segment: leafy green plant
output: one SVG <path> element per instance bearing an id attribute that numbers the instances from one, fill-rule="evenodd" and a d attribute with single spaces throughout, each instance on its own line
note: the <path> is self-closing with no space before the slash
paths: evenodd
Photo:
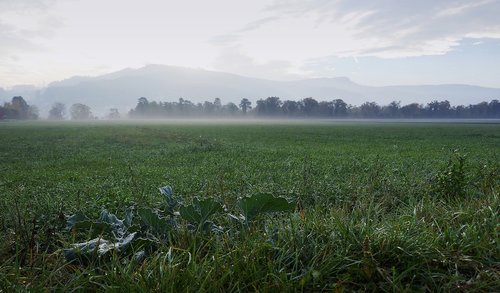
<path id="1" fill-rule="evenodd" d="M 161 194 L 164 195 L 166 202 L 166 209 L 165 211 L 168 215 L 173 216 L 177 215 L 175 210 L 178 206 L 180 202 L 179 201 L 178 199 L 174 198 L 173 193 L 173 188 L 167 185 L 163 187 L 159 188 Z"/>
<path id="2" fill-rule="evenodd" d="M 151 246 L 152 242 L 148 239 L 141 237 L 140 233 L 131 229 L 132 225 L 132 209 L 128 209 L 125 218 L 122 220 L 105 210 L 102 211 L 99 218 L 95 221 L 89 220 L 83 213 L 79 212 L 69 218 L 67 225 L 67 229 L 75 232 L 85 232 L 94 239 L 87 241 L 73 244 L 71 248 L 64 249 L 64 256 L 68 261 L 77 260 L 84 262 L 88 262 L 94 260 L 99 260 L 105 258 L 113 253 L 120 254 L 128 254 L 131 252 L 139 252 L 147 246 Z"/>
<path id="3" fill-rule="evenodd" d="M 238 205 L 242 212 L 242 214 L 239 218 L 233 215 L 230 216 L 234 219 L 242 221 L 242 222 L 246 228 L 255 220 L 258 215 L 262 214 L 282 212 L 289 212 L 294 210 L 297 204 L 290 202 L 288 202 L 285 198 L 275 197 L 273 195 L 266 193 L 260 193 L 248 197 L 244 197 L 239 200 Z"/>
<path id="4" fill-rule="evenodd" d="M 177 222 L 172 218 L 164 217 L 160 215 L 160 211 L 149 208 L 142 208 L 137 211 L 139 217 L 141 221 L 141 231 L 155 237 L 159 239 L 168 239 L 178 228 Z"/>
<path id="5" fill-rule="evenodd" d="M 159 189 L 161 193 L 165 196 L 165 208 L 163 212 L 158 209 L 144 208 L 138 209 L 137 214 L 139 221 L 138 225 L 133 223 L 134 213 L 132 207 L 126 210 L 125 218 L 122 220 L 115 215 L 110 213 L 104 209 L 97 220 L 92 220 L 79 211 L 69 218 L 66 227 L 67 231 L 80 232 L 84 232 L 86 236 L 94 238 L 88 241 L 73 244 L 72 247 L 64 250 L 64 255 L 68 261 L 77 260 L 86 262 L 97 259 L 102 259 L 113 253 L 120 255 L 126 255 L 134 252 L 137 257 L 143 258 L 147 251 L 158 245 L 162 241 L 169 241 L 176 233 L 178 229 L 178 225 L 175 218 L 179 214 L 175 210 L 178 205 L 178 200 L 173 197 L 173 192 L 171 186 L 166 186 Z M 162 216 L 164 212 L 167 216 Z"/>
<path id="6" fill-rule="evenodd" d="M 462 197 L 466 195 L 467 180 L 466 176 L 465 167 L 466 157 L 457 151 L 455 151 L 453 155 L 449 160 L 446 166 L 436 174 L 434 179 L 434 183 L 432 187 L 432 191 L 436 194 L 446 197 Z"/>
<path id="7" fill-rule="evenodd" d="M 122 220 L 104 209 L 97 220 L 92 220 L 79 211 L 68 219 L 66 229 L 75 233 L 82 232 L 92 240 L 74 244 L 63 252 L 68 261 L 77 260 L 84 262 L 102 259 L 112 254 L 127 255 L 134 253 L 136 259 L 142 259 L 157 246 L 166 241 L 170 242 L 175 240 L 181 228 L 176 218 L 180 217 L 187 222 L 189 230 L 206 232 L 215 231 L 222 232 L 222 229 L 209 219 L 213 216 L 224 212 L 223 206 L 214 199 L 204 199 L 194 198 L 191 204 L 180 204 L 180 198 L 174 197 L 171 186 L 160 187 L 161 194 L 165 196 L 165 210 L 142 207 L 138 209 L 136 213 L 138 217 L 134 217 L 134 211 L 131 207 L 126 210 L 125 218 Z M 250 224 L 254 222 L 259 214 L 293 211 L 295 207 L 294 203 L 289 202 L 285 199 L 267 194 L 257 194 L 252 196 L 240 199 L 238 205 L 241 210 L 240 218 L 230 214 L 230 217 L 238 220 L 246 230 Z M 139 218 L 139 223 L 132 223 L 135 218 Z"/>
<path id="8" fill-rule="evenodd" d="M 220 203 L 212 199 L 205 199 L 201 200 L 198 198 L 194 198 L 191 205 L 180 206 L 180 213 L 181 217 L 191 223 L 192 227 L 198 230 L 208 231 L 211 230 L 221 230 L 213 222 L 208 220 L 214 214 L 223 212 L 223 208 Z"/>

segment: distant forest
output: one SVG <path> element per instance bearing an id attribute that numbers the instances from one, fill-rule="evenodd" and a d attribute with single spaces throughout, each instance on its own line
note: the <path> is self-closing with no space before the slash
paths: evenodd
<path id="1" fill-rule="evenodd" d="M 459 118 L 500 118 L 500 102 L 496 99 L 489 102 L 482 102 L 474 105 L 462 106 L 451 106 L 450 101 L 433 101 L 425 105 L 416 103 L 403 105 L 399 102 L 394 101 L 387 105 L 380 106 L 375 102 L 366 102 L 359 106 L 349 105 L 341 99 L 337 99 L 330 101 L 318 101 L 313 98 L 307 98 L 297 101 L 289 100 L 281 101 L 279 97 L 270 97 L 258 100 L 255 106 L 247 99 L 242 99 L 238 105 L 232 103 L 222 104 L 220 99 L 216 98 L 213 102 L 195 103 L 181 98 L 176 102 L 150 102 L 147 98 L 141 97 L 136 106 L 128 114 L 130 118 L 172 118 L 195 117 L 230 117 L 253 116 L 273 118 L 368 118 Z"/>
<path id="2" fill-rule="evenodd" d="M 130 110 L 127 115 L 121 115 L 117 108 L 110 108 L 108 114 L 101 119 L 112 119 L 133 118 L 137 119 L 188 118 L 204 117 L 221 118 L 226 117 L 231 118 L 246 117 L 281 118 L 366 118 L 373 119 L 377 118 L 392 119 L 443 118 L 459 119 L 464 118 L 500 118 L 500 102 L 496 99 L 486 102 L 481 102 L 477 104 L 452 106 L 449 101 L 433 101 L 427 104 L 414 103 L 403 105 L 395 100 L 387 105 L 379 105 L 375 102 L 366 102 L 359 106 L 349 105 L 341 99 L 336 99 L 329 101 L 318 101 L 313 98 L 305 98 L 299 101 L 287 100 L 282 101 L 279 97 L 269 97 L 265 99 L 259 99 L 254 106 L 251 101 L 245 98 L 241 100 L 239 104 L 232 103 L 222 104 L 221 99 L 215 98 L 213 102 L 194 103 L 186 99 L 181 98 L 175 102 L 162 102 L 150 101 L 142 96 L 138 101 L 136 107 Z M 31 106 L 20 95 L 12 98 L 12 102 L 7 102 L 0 106 L 0 120 L 10 119 L 31 120 L 39 119 L 39 112 L 36 106 Z M 95 120 L 99 118 L 92 114 L 91 108 L 85 104 L 75 103 L 69 109 L 69 119 L 74 120 Z M 62 103 L 55 103 L 49 111 L 48 120 L 65 120 L 67 116 L 66 105 Z"/>

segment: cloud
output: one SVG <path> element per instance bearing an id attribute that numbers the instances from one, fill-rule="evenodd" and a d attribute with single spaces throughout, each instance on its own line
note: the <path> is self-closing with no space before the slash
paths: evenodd
<path id="1" fill-rule="evenodd" d="M 259 29 L 260 28 L 265 25 L 275 21 L 279 19 L 278 17 L 274 16 L 266 17 L 248 23 L 242 27 L 231 32 L 226 34 L 218 35 L 209 39 L 209 43 L 218 46 L 228 46 L 228 45 L 232 46 L 236 44 L 242 37 L 244 33 Z"/>
<path id="2" fill-rule="evenodd" d="M 462 13 L 464 13 L 473 8 L 478 7 L 494 2 L 496 0 L 486 0 L 482 1 L 478 1 L 470 3 L 460 4 L 456 6 L 453 6 L 449 8 L 443 10 L 436 15 L 440 16 L 449 16 L 458 15 Z"/>
<path id="3" fill-rule="evenodd" d="M 0 11 L 5 12 L 9 12 L 13 11 L 20 12 L 28 12 L 42 10 L 47 10 L 54 1 L 55 0 L 2 0 L 0 3 Z"/>
<path id="4" fill-rule="evenodd" d="M 443 0 L 439 1 L 431 0 L 408 1 L 394 0 L 361 1 L 341 0 L 276 0 L 269 5 L 265 5 L 254 21 L 250 21 L 245 25 L 210 39 L 210 43 L 218 48 L 220 54 L 215 63 L 218 69 L 254 76 L 272 76 L 279 79 L 288 79 L 292 71 L 300 75 L 319 75 L 313 69 L 331 68 L 331 63 L 321 67 L 320 63 L 335 57 L 339 58 L 370 57 L 395 59 L 411 57 L 444 55 L 458 48 L 463 40 L 469 38 L 485 39 L 492 38 L 500 38 L 500 0 Z M 239 65 L 231 65 L 229 60 L 234 63 Z M 272 74 L 264 71 L 271 70 Z"/>
<path id="5" fill-rule="evenodd" d="M 236 46 L 228 47 L 222 49 L 219 55 L 216 59 L 213 65 L 215 69 L 227 72 L 229 72 L 246 76 L 256 77 L 274 80 L 288 80 L 295 79 L 298 77 L 289 72 L 293 69 L 293 65 L 291 62 L 283 60 L 276 60 L 265 62 L 259 62 L 253 58 L 244 53 L 242 49 Z"/>
<path id="6" fill-rule="evenodd" d="M 56 0 L 0 0 L 0 45 L 0 59 L 13 61 L 21 59 L 18 54 L 29 52 L 36 52 L 48 50 L 47 48 L 38 41 L 44 39 L 52 37 L 57 29 L 63 25 L 62 20 L 58 17 L 50 15 L 50 9 L 56 2 Z"/>
<path id="7" fill-rule="evenodd" d="M 279 19 L 279 17 L 275 16 L 270 16 L 268 17 L 262 18 L 260 19 L 249 23 L 240 29 L 236 30 L 237 33 L 240 33 L 254 30 L 259 28 L 267 24 L 275 21 Z"/>
<path id="8" fill-rule="evenodd" d="M 254 76 L 279 77 L 283 79 L 293 78 L 290 71 L 303 76 L 329 76 L 340 73 L 334 68 L 340 59 L 349 73 L 358 72 L 357 62 L 350 63 L 342 60 L 358 60 L 353 58 L 370 57 L 401 60 L 404 64 L 403 58 L 426 56 L 442 56 L 459 49 L 462 43 L 467 39 L 500 39 L 500 0 L 444 0 L 440 1 L 430 0 L 408 1 L 395 0 L 361 1 L 339 0 L 276 0 L 261 11 L 258 18 L 237 29 L 220 36 L 214 44 L 222 51 L 216 62 L 217 69 Z"/>
<path id="9" fill-rule="evenodd" d="M 39 83 L 47 78 L 47 73 L 53 71 L 49 69 L 45 72 L 40 72 L 35 69 L 36 63 L 40 62 L 45 59 L 40 57 L 40 53 L 43 54 L 49 51 L 46 41 L 54 36 L 55 33 L 63 24 L 61 19 L 51 14 L 51 9 L 59 0 L 0 0 L 0 86 L 7 86 L 22 83 L 28 83 L 34 80 L 38 81 Z"/>
<path id="10" fill-rule="evenodd" d="M 42 48 L 32 41 L 27 38 L 23 37 L 15 27 L 9 24 L 1 23 L 0 21 L 0 44 L 2 44 L 0 47 L 0 59 L 5 58 L 10 58 L 18 53 L 36 50 L 38 50 Z"/>
<path id="11" fill-rule="evenodd" d="M 361 48 L 356 45 L 349 49 L 339 52 L 332 48 L 332 55 L 336 53 L 356 56 L 374 56 L 384 58 L 443 54 L 453 49 L 459 41 L 467 37 L 476 36 L 483 38 L 498 38 L 500 34 L 500 1 L 496 0 L 471 1 L 457 0 L 445 0 L 439 1 L 429 0 L 409 1 L 391 0 L 369 1 L 355 1 L 341 0 L 337 1 L 317 0 L 277 0 L 271 5 L 266 10 L 282 17 L 300 17 L 313 16 L 321 25 L 350 29 L 356 39 L 371 39 L 369 46 Z"/>

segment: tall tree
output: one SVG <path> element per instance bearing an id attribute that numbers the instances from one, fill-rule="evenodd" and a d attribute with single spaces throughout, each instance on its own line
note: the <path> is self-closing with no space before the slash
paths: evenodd
<path id="1" fill-rule="evenodd" d="M 420 104 L 416 103 L 411 103 L 400 108 L 400 112 L 404 118 L 417 118 L 421 117 L 424 111 L 423 107 Z"/>
<path id="2" fill-rule="evenodd" d="M 66 114 L 66 107 L 63 103 L 57 102 L 55 103 L 54 103 L 52 107 L 49 111 L 49 116 L 47 117 L 51 120 L 64 120 L 64 118 Z"/>
<path id="3" fill-rule="evenodd" d="M 499 100 L 493 99 L 495 100 L 490 101 L 489 105 L 488 106 L 488 116 L 491 117 L 500 117 L 500 104 Z"/>
<path id="4" fill-rule="evenodd" d="M 279 97 L 269 97 L 265 99 L 266 100 L 261 99 L 257 101 L 257 105 L 256 110 L 257 114 L 267 116 L 275 116 L 280 114 L 282 102 L 281 102 Z"/>
<path id="5" fill-rule="evenodd" d="M 215 111 L 215 112 L 220 113 L 222 110 L 222 103 L 220 98 L 215 98 L 213 103 Z"/>
<path id="6" fill-rule="evenodd" d="M 239 106 L 241 109 L 244 115 L 245 114 L 246 114 L 249 109 L 250 111 L 251 107 L 251 103 L 247 98 L 243 98 L 240 102 Z"/>
<path id="7" fill-rule="evenodd" d="M 138 105 L 137 103 L 136 110 L 137 114 L 141 115 L 145 115 L 148 109 L 149 103 L 148 99 L 144 97 L 142 97 L 138 99 Z"/>
<path id="8" fill-rule="evenodd" d="M 205 101 L 203 105 L 203 110 L 205 114 L 210 115 L 214 113 L 215 109 L 215 107 L 213 103 L 208 101 Z"/>
<path id="9" fill-rule="evenodd" d="M 333 116 L 334 110 L 334 106 L 333 102 L 321 101 L 323 102 L 319 102 L 317 111 L 319 115 L 325 117 L 329 117 Z"/>
<path id="10" fill-rule="evenodd" d="M 13 110 L 17 111 L 18 119 L 28 119 L 30 115 L 29 106 L 22 96 L 16 96 L 12 98 L 12 100 L 10 106 Z"/>
<path id="11" fill-rule="evenodd" d="M 283 102 L 282 107 L 281 107 L 284 114 L 285 115 L 290 117 L 291 116 L 295 116 L 299 115 L 300 111 L 299 103 L 297 101 L 287 100 Z"/>
<path id="12" fill-rule="evenodd" d="M 362 117 L 369 118 L 375 118 L 379 116 L 380 112 L 380 106 L 375 102 L 366 102 L 362 104 L 359 109 L 362 116 Z"/>
<path id="13" fill-rule="evenodd" d="M 336 99 L 332 101 L 333 103 L 334 113 L 333 113 L 335 117 L 343 117 L 347 116 L 348 112 L 348 108 L 347 103 L 346 103 L 341 99 Z"/>
<path id="14" fill-rule="evenodd" d="M 71 115 L 71 119 L 74 120 L 89 120 L 94 119 L 90 107 L 84 104 L 78 103 L 72 105 L 70 109 Z"/>
<path id="15" fill-rule="evenodd" d="M 234 103 L 230 102 L 223 106 L 223 110 L 225 114 L 226 113 L 232 116 L 236 115 L 238 113 L 239 109 L 237 105 Z"/>
<path id="16" fill-rule="evenodd" d="M 489 104 L 486 102 L 482 102 L 477 104 L 469 106 L 469 109 L 471 116 L 477 118 L 482 117 L 486 117 L 488 116 L 489 108 Z"/>
<path id="17" fill-rule="evenodd" d="M 384 116 L 391 118 L 395 118 L 398 117 L 400 110 L 401 107 L 400 106 L 401 102 L 397 101 L 393 101 L 388 105 L 383 107 Z"/>
<path id="18" fill-rule="evenodd" d="M 304 114 L 307 116 L 315 116 L 317 113 L 319 104 L 318 101 L 310 97 L 306 98 L 301 101 L 302 109 L 303 114 Z"/>

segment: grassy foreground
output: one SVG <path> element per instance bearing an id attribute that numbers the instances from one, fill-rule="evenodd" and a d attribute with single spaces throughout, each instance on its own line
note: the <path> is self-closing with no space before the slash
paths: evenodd
<path id="1" fill-rule="evenodd" d="M 100 291 L 312 291 L 327 290 L 440 291 L 500 291 L 500 124 L 362 123 L 297 122 L 224 124 L 220 123 L 60 124 L 46 123 L 0 123 L 0 293 L 21 290 Z M 241 197 L 263 192 L 300 202 L 303 212 L 262 217 L 254 228 L 246 232 L 237 231 L 225 215 L 220 215 L 213 220 L 225 230 L 221 233 L 181 233 L 176 239 L 166 242 L 140 264 L 122 256 L 87 264 L 66 261 L 61 250 L 88 237 L 64 230 L 68 216 L 79 210 L 96 218 L 103 207 L 123 218 L 126 207 L 159 206 L 162 199 L 157 188 L 172 185 L 175 195 L 189 201 L 195 196 L 214 198 L 230 207 Z"/>

